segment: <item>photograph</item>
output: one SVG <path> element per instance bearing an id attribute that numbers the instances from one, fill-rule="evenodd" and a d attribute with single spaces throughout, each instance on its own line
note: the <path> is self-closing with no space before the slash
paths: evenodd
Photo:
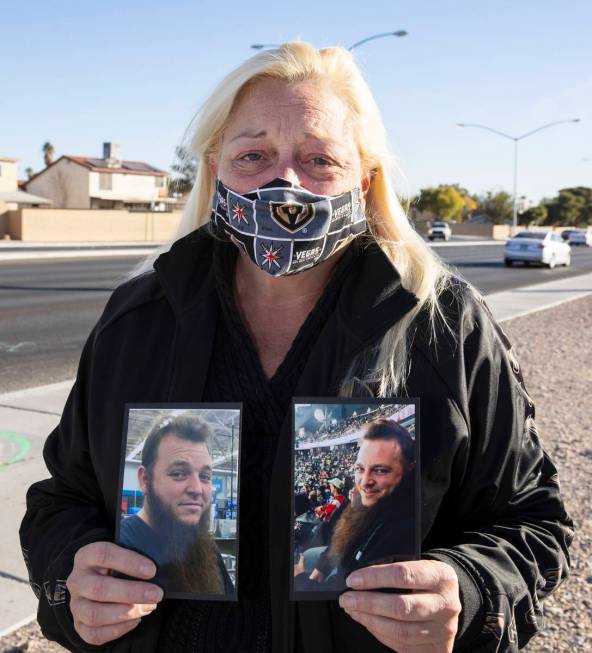
<path id="1" fill-rule="evenodd" d="M 418 399 L 403 398 L 368 400 L 340 399 L 293 399 L 293 514 L 292 536 L 293 572 L 291 598 L 296 600 L 337 598 L 347 588 L 346 577 L 355 570 L 372 565 L 419 559 L 419 444 Z"/>
<path id="2" fill-rule="evenodd" d="M 119 500 L 120 519 L 117 523 L 116 543 L 148 556 L 156 564 L 157 572 L 153 582 L 161 586 L 168 598 L 235 600 L 237 596 L 239 483 L 241 404 L 130 405 L 126 409 L 120 473 Z"/>

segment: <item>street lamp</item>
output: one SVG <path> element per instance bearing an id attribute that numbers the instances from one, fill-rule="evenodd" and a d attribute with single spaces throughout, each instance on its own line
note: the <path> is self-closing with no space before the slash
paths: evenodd
<path id="1" fill-rule="evenodd" d="M 555 121 L 541 126 L 533 130 L 516 137 L 486 126 L 479 124 L 474 124 L 456 123 L 460 127 L 471 127 L 486 130 L 508 139 L 514 141 L 514 169 L 513 192 L 513 209 L 512 232 L 514 234 L 517 227 L 517 176 L 518 154 L 518 142 L 523 139 L 545 129 L 549 128 L 555 125 L 576 122 L 580 122 L 579 118 Z"/>
<path id="2" fill-rule="evenodd" d="M 396 31 L 378 34 L 367 37 L 362 40 L 355 43 L 346 49 L 351 51 L 363 44 L 369 41 L 389 36 L 402 37 L 406 36 L 409 32 L 403 30 Z M 280 47 L 280 44 L 253 44 L 249 47 L 256 50 L 260 50 L 265 48 L 269 48 Z"/>
<path id="3" fill-rule="evenodd" d="M 353 45 L 348 48 L 349 51 L 351 51 L 363 44 L 369 41 L 389 36 L 402 37 L 407 36 L 408 32 L 404 30 L 400 30 L 396 31 L 378 34 L 366 38 L 353 44 Z"/>

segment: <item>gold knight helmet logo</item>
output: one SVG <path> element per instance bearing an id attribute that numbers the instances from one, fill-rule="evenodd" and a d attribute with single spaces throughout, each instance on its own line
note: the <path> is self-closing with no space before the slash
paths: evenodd
<path id="1" fill-rule="evenodd" d="M 310 204 L 304 204 L 296 202 L 287 202 L 283 203 L 277 202 L 270 202 L 270 210 L 272 218 L 282 227 L 292 232 L 297 231 L 302 228 L 312 220 L 314 216 L 314 205 Z"/>

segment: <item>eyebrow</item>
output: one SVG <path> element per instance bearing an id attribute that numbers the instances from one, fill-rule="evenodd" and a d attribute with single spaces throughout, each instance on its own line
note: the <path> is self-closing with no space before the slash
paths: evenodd
<path id="1" fill-rule="evenodd" d="M 231 139 L 230 142 L 233 142 L 241 138 L 254 138 L 252 139 L 261 138 L 267 136 L 267 132 L 264 130 L 257 132 L 250 130 L 242 132 Z"/>
<path id="2" fill-rule="evenodd" d="M 308 130 L 304 132 L 304 136 L 307 138 L 323 141 L 329 144 L 336 145 L 340 145 L 340 141 L 330 138 L 327 133 L 321 130 Z M 241 138 L 246 138 L 257 139 L 266 137 L 268 134 L 266 130 L 257 131 L 247 130 L 238 134 L 229 141 L 233 142 Z"/>
<path id="3" fill-rule="evenodd" d="M 176 467 L 181 467 L 187 469 L 191 469 L 192 465 L 186 461 L 182 460 L 178 460 L 173 462 L 168 466 L 168 470 L 172 469 Z M 212 465 L 205 465 L 199 470 L 200 472 L 204 471 L 212 471 Z"/>

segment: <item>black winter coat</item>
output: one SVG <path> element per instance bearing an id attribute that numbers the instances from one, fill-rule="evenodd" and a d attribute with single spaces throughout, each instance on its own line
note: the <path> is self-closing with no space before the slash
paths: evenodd
<path id="1" fill-rule="evenodd" d="M 561 499 L 556 469 L 541 448 L 534 423 L 534 410 L 507 340 L 485 307 L 458 283 L 443 296 L 454 337 L 443 330 L 434 344 L 425 318 L 419 317 L 412 347 L 406 394 L 420 397 L 422 506 L 421 522 L 422 556 L 446 561 L 458 573 L 463 607 L 455 651 L 517 651 L 543 624 L 539 600 L 556 588 L 569 572 L 567 548 L 573 532 Z M 34 484 L 27 494 L 27 511 L 19 533 L 33 588 L 39 599 L 38 618 L 45 636 L 72 650 L 148 653 L 154 650 L 162 614 L 159 608 L 124 638 L 101 647 L 86 645 L 74 631 L 65 584 L 78 548 L 93 541 L 113 540 L 117 508 L 118 465 L 125 403 L 201 401 L 219 310 L 212 269 L 213 238 L 203 228 L 176 242 L 155 264 L 155 269 L 118 287 L 84 347 L 76 380 L 58 427 L 48 437 L 43 454 L 52 478 Z M 327 319 L 298 382 L 295 396 L 334 397 L 355 356 L 377 344 L 383 334 L 415 305 L 418 299 L 401 286 L 399 276 L 376 244 L 361 250 L 343 283 L 336 308 Z M 274 653 L 317 653 L 375 652 L 388 650 L 342 611 L 336 602 L 290 602 L 288 598 L 290 518 L 290 415 L 285 416 L 271 482 L 270 513 L 275 517 L 266 539 L 271 571 L 272 636 Z"/>

